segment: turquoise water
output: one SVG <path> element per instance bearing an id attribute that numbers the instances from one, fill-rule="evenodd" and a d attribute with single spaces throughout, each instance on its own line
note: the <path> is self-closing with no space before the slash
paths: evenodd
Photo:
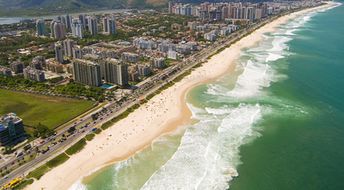
<path id="1" fill-rule="evenodd" d="M 104 84 L 100 86 L 101 88 L 105 89 L 109 89 L 113 87 L 113 85 L 109 84 Z"/>
<path id="2" fill-rule="evenodd" d="M 234 74 L 224 76 L 214 82 L 196 87 L 188 95 L 188 104 L 197 122 L 173 134 L 160 138 L 151 146 L 127 160 L 101 170 L 74 185 L 72 189 L 176 189 L 232 189 L 236 190 L 271 189 L 344 189 L 344 116 L 344 18 L 344 5 L 327 11 L 304 15 L 280 27 L 276 32 L 265 34 L 264 39 L 256 46 L 243 51 Z"/>
<path id="3" fill-rule="evenodd" d="M 326 12 L 317 14 L 299 30 L 288 44 L 291 55 L 284 59 L 278 60 L 275 64 L 289 65 L 286 69 L 277 68 L 277 72 L 288 76 L 288 79 L 274 83 L 267 90 L 272 98 L 276 97 L 281 100 L 287 100 L 300 105 L 302 110 L 307 111 L 306 115 L 301 115 L 296 111 L 290 114 L 290 117 L 286 117 L 278 112 L 274 113 L 275 117 L 266 116 L 260 125 L 263 129 L 261 133 L 263 137 L 257 139 L 252 143 L 240 148 L 242 164 L 238 167 L 239 177 L 233 181 L 232 190 L 260 189 L 344 189 L 344 97 L 344 7 L 341 6 Z"/>

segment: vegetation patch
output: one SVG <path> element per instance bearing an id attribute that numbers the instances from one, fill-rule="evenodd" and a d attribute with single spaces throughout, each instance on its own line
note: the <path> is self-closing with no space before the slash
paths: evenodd
<path id="1" fill-rule="evenodd" d="M 85 147 L 86 143 L 86 138 L 85 140 L 84 138 L 80 140 L 65 151 L 68 155 L 72 155 L 80 151 Z"/>
<path id="2" fill-rule="evenodd" d="M 67 154 L 63 153 L 59 155 L 46 163 L 46 164 L 49 168 L 53 168 L 58 166 L 59 165 L 63 163 L 69 159 L 69 156 Z"/>
<path id="3" fill-rule="evenodd" d="M 93 132 L 96 134 L 97 134 L 101 133 L 102 129 L 98 128 Z"/>
<path id="4" fill-rule="evenodd" d="M 50 171 L 50 168 L 45 164 L 41 166 L 30 172 L 27 177 L 30 178 L 34 178 L 38 180 L 47 172 Z"/>
<path id="5" fill-rule="evenodd" d="M 95 136 L 95 134 L 94 133 L 90 133 L 86 135 L 85 138 L 87 141 L 91 141 Z"/>

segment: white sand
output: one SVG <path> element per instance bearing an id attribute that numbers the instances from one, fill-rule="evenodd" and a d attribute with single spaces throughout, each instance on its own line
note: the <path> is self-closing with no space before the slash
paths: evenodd
<path id="1" fill-rule="evenodd" d="M 235 67 L 234 61 L 240 56 L 241 49 L 249 47 L 254 45 L 262 39 L 262 35 L 267 32 L 273 32 L 276 27 L 306 12 L 313 11 L 321 7 L 301 11 L 290 15 L 284 16 L 264 26 L 213 57 L 206 63 L 199 67 L 188 76 L 173 86 L 169 88 L 153 98 L 147 103 L 116 124 L 95 137 L 82 151 L 73 156 L 63 164 L 55 168 L 46 174 L 39 180 L 30 185 L 27 189 L 37 190 L 44 188 L 45 190 L 49 189 L 60 190 L 67 189 L 83 176 L 88 174 L 96 169 L 117 161 L 122 160 L 127 158 L 151 143 L 155 138 L 184 124 L 189 122 L 190 116 L 190 111 L 186 108 L 185 96 L 186 92 L 196 85 L 207 82 L 233 70 Z"/>

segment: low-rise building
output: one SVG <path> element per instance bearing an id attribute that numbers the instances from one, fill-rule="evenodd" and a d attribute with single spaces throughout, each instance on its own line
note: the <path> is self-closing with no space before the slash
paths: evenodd
<path id="1" fill-rule="evenodd" d="M 137 66 L 132 66 L 128 68 L 128 77 L 129 81 L 131 81 L 135 82 L 139 81 L 139 75 L 137 70 Z"/>
<path id="2" fill-rule="evenodd" d="M 204 39 L 208 41 L 215 41 L 217 38 L 216 31 L 214 30 L 210 32 L 204 34 Z"/>
<path id="3" fill-rule="evenodd" d="M 75 59 L 82 59 L 83 55 L 82 51 L 80 46 L 76 46 L 72 47 L 72 57 Z"/>
<path id="4" fill-rule="evenodd" d="M 187 25 L 190 30 L 195 30 L 197 26 L 197 22 L 188 22 Z"/>
<path id="5" fill-rule="evenodd" d="M 152 40 L 141 38 L 137 38 L 133 40 L 133 44 L 136 48 L 141 49 L 156 49 L 157 47 L 157 43 Z"/>
<path id="6" fill-rule="evenodd" d="M 31 67 L 27 67 L 23 70 L 24 76 L 24 78 L 27 79 L 36 81 L 41 82 L 45 80 L 45 73 L 41 70 L 36 69 Z"/>
<path id="7" fill-rule="evenodd" d="M 175 51 L 176 47 L 176 45 L 171 42 L 170 42 L 166 40 L 158 44 L 158 49 L 159 51 L 167 53 L 170 49 L 171 50 Z"/>
<path id="8" fill-rule="evenodd" d="M 139 60 L 139 55 L 135 53 L 125 52 L 123 52 L 121 57 L 123 61 L 129 62 L 132 63 L 137 63 Z"/>
<path id="9" fill-rule="evenodd" d="M 54 61 L 51 61 L 46 64 L 46 69 L 55 73 L 62 73 L 64 72 L 63 67 L 63 65 L 58 63 Z"/>
<path id="10" fill-rule="evenodd" d="M 153 67 L 156 68 L 161 69 L 165 67 L 166 66 L 165 61 L 165 59 L 161 57 L 162 58 L 155 58 L 153 61 Z"/>
<path id="11" fill-rule="evenodd" d="M 231 28 L 229 27 L 224 27 L 220 29 L 220 35 L 222 36 L 226 36 L 230 34 L 231 32 Z"/>
<path id="12" fill-rule="evenodd" d="M 178 44 L 176 47 L 176 51 L 181 54 L 185 54 L 183 55 L 189 54 L 191 53 L 191 49 L 190 46 L 189 46 L 186 44 Z"/>
<path id="13" fill-rule="evenodd" d="M 167 53 L 167 58 L 176 60 L 177 58 L 177 52 L 172 50 L 169 50 Z"/>
<path id="14" fill-rule="evenodd" d="M 34 57 L 29 65 L 30 65 L 30 67 L 40 70 L 43 70 L 43 67 L 47 66 L 46 65 L 46 61 L 44 57 L 42 56 L 37 56 L 35 57 Z"/>
<path id="15" fill-rule="evenodd" d="M 138 74 L 141 76 L 149 76 L 151 73 L 151 68 L 147 65 L 138 65 Z"/>
<path id="16" fill-rule="evenodd" d="M 0 66 L 0 75 L 8 76 L 12 76 L 12 73 L 10 69 L 6 67 Z"/>
<path id="17" fill-rule="evenodd" d="M 24 65 L 23 63 L 18 61 L 15 61 L 11 63 L 10 66 L 11 70 L 16 74 L 23 73 Z"/>

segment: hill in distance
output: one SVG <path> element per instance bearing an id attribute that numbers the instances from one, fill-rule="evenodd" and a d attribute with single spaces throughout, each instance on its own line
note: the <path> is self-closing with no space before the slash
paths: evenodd
<path id="1" fill-rule="evenodd" d="M 167 5 L 168 0 L 0 0 L 0 16 L 35 16 L 56 14 L 65 13 L 78 12 L 100 10 L 120 9 L 131 8 L 147 8 L 162 7 Z"/>
<path id="2" fill-rule="evenodd" d="M 119 9 L 134 8 L 140 9 L 149 8 L 167 8 L 168 0 L 0 0 L 0 17 L 5 17 L 36 16 L 53 15 L 59 14 L 72 13 L 92 11 L 103 10 Z M 176 2 L 189 3 L 199 3 L 207 1 L 209 2 L 240 1 L 245 2 L 249 1 L 254 2 L 268 1 L 266 0 L 172 0 Z"/>

